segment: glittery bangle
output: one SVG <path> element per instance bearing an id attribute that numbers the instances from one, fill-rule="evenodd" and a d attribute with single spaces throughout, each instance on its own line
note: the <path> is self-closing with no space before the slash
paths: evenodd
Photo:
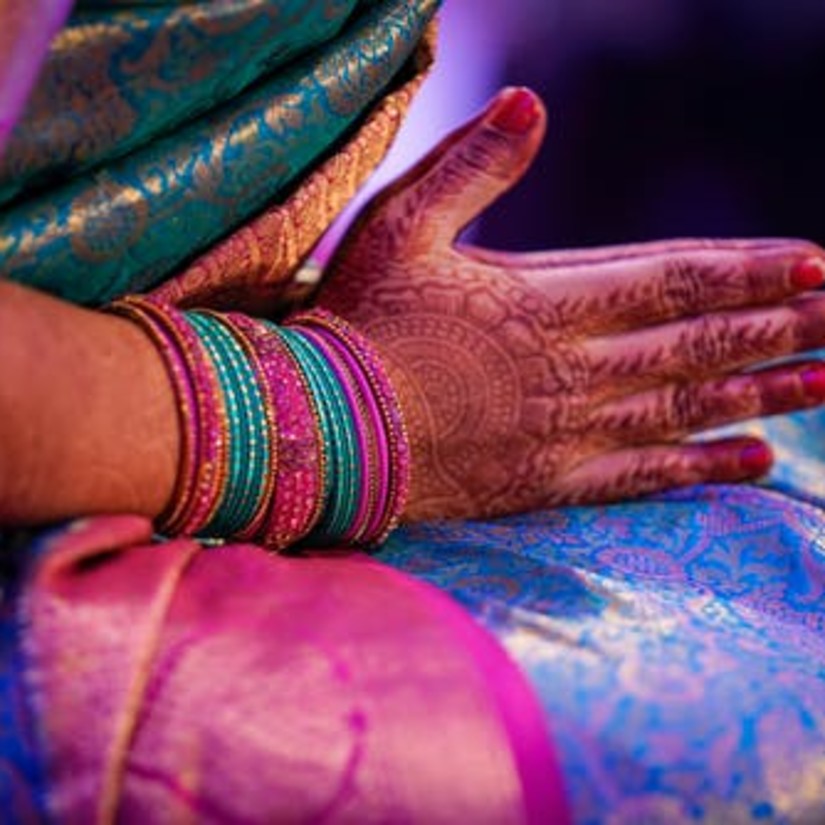
<path id="1" fill-rule="evenodd" d="M 183 502 L 189 499 L 196 484 L 198 440 L 199 436 L 196 398 L 186 357 L 175 337 L 171 335 L 165 325 L 158 323 L 134 298 L 125 298 L 107 306 L 107 311 L 136 323 L 149 336 L 164 361 L 175 397 L 180 436 L 180 452 L 175 482 L 167 508 L 160 516 L 158 521 L 163 531 L 176 517 Z"/>
<path id="2" fill-rule="evenodd" d="M 265 408 L 255 373 L 246 354 L 220 316 L 213 312 L 187 312 L 186 317 L 195 327 L 213 359 L 222 384 L 223 393 L 227 406 L 226 412 L 229 423 L 228 466 L 219 505 L 211 520 L 200 531 L 203 535 L 235 536 L 251 521 L 258 509 L 262 486 L 261 479 L 270 471 L 269 440 Z"/>
<path id="3" fill-rule="evenodd" d="M 227 367 L 220 351 L 214 341 L 207 323 L 195 313 L 187 313 L 187 320 L 193 327 L 215 368 L 225 403 L 225 409 L 219 411 L 226 433 L 226 449 L 227 457 L 224 474 L 218 480 L 219 493 L 215 502 L 215 508 L 198 528 L 198 534 L 209 537 L 228 535 L 230 530 L 227 514 L 227 491 L 239 487 L 240 462 L 234 454 L 240 446 L 239 419 L 240 415 L 239 402 L 234 388 L 227 375 Z"/>
<path id="4" fill-rule="evenodd" d="M 307 536 L 314 542 L 346 541 L 373 544 L 381 541 L 394 526 L 403 510 L 409 486 L 409 447 L 396 397 L 379 357 L 362 336 L 338 318 L 320 310 L 295 316 L 284 328 L 235 313 L 225 316 L 205 310 L 184 313 L 153 299 L 135 296 L 116 302 L 110 310 L 140 324 L 158 348 L 170 375 L 181 427 L 181 454 L 172 499 L 158 522 L 165 533 L 250 537 L 281 550 Z"/>
<path id="5" fill-rule="evenodd" d="M 357 506 L 356 499 L 359 493 L 361 468 L 350 411 L 342 382 L 329 361 L 305 332 L 298 328 L 283 327 L 280 332 L 283 341 L 290 349 L 306 376 L 316 401 L 321 429 L 324 435 L 329 463 L 325 487 L 325 507 L 312 539 L 324 542 L 340 540 L 350 524 Z"/>
<path id="6" fill-rule="evenodd" d="M 273 398 L 268 390 L 268 381 L 265 368 L 253 343 L 244 333 L 245 325 L 254 323 L 245 316 L 234 313 L 228 313 L 220 316 L 220 320 L 231 333 L 243 352 L 253 370 L 259 394 L 263 418 L 261 422 L 263 430 L 261 434 L 268 444 L 269 460 L 260 472 L 256 494 L 257 507 L 246 525 L 237 531 L 236 538 L 243 540 L 252 539 L 262 533 L 264 524 L 275 494 L 275 483 L 279 468 L 278 449 L 278 430 Z"/>
<path id="7" fill-rule="evenodd" d="M 337 508 L 328 507 L 328 518 L 319 525 L 319 533 L 336 541 L 347 541 L 358 528 L 358 521 L 364 514 L 366 493 L 371 477 L 369 462 L 369 440 L 367 423 L 363 416 L 363 407 L 358 386 L 340 355 L 317 330 L 303 327 L 296 329 L 317 352 L 327 371 L 339 403 L 332 411 L 337 431 L 341 433 L 341 442 L 337 445 L 341 460 L 345 465 L 345 473 L 339 484 L 339 499 Z"/>
<path id="8" fill-rule="evenodd" d="M 383 494 L 386 489 L 389 458 L 385 439 L 381 437 L 382 420 L 374 395 L 356 360 L 348 349 L 342 346 L 337 338 L 321 327 L 304 327 L 305 334 L 314 336 L 332 362 L 336 365 L 343 384 L 348 390 L 347 396 L 352 406 L 352 416 L 361 455 L 362 471 L 362 488 L 356 513 L 350 528 L 341 536 L 343 541 L 355 543 L 363 542 L 370 523 L 378 509 L 384 506 Z"/>
<path id="9" fill-rule="evenodd" d="M 365 338 L 342 320 L 324 310 L 314 310 L 296 315 L 289 319 L 289 323 L 302 326 L 323 328 L 336 337 L 358 362 L 370 386 L 380 411 L 383 427 L 378 436 L 386 439 L 390 457 L 390 464 L 387 479 L 386 505 L 376 516 L 363 539 L 372 543 L 381 543 L 396 525 L 403 511 L 409 491 L 410 471 L 410 448 L 399 403 L 379 356 Z"/>
<path id="10" fill-rule="evenodd" d="M 174 534 L 195 535 L 208 523 L 219 503 L 227 461 L 228 424 L 225 401 L 214 363 L 184 313 L 146 299 L 146 310 L 155 313 L 177 338 L 188 360 L 196 401 L 196 412 L 198 431 L 198 449 L 196 453 L 196 483 L 191 495 L 181 501 L 179 515 L 162 526 L 165 531 Z"/>
<path id="11" fill-rule="evenodd" d="M 231 314 L 231 322 L 257 354 L 265 379 L 265 393 L 270 399 L 277 427 L 277 477 L 273 482 L 274 494 L 269 507 L 260 519 L 261 526 L 256 535 L 265 545 L 274 549 L 283 549 L 293 544 L 312 530 L 320 517 L 323 506 L 323 491 L 326 457 L 312 397 L 303 375 L 282 340 L 278 327 L 268 321 L 256 321 L 240 314 Z"/>

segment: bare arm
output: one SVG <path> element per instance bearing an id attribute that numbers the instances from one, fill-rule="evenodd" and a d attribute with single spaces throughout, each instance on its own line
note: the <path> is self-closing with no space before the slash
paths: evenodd
<path id="1" fill-rule="evenodd" d="M 65 517 L 106 512 L 126 511 L 155 516 L 163 509 L 173 487 L 178 459 L 178 427 L 172 390 L 161 358 L 148 338 L 132 323 L 106 314 L 82 309 L 16 284 L 0 281 L 0 524 L 38 523 Z"/>

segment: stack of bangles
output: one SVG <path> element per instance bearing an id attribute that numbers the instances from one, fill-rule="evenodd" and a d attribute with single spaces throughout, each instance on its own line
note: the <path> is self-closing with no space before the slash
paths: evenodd
<path id="1" fill-rule="evenodd" d="M 152 339 L 165 361 L 174 389 L 180 418 L 182 451 L 174 494 L 158 526 L 166 534 L 256 540 L 273 549 L 283 549 L 304 538 L 314 543 L 344 542 L 365 545 L 379 544 L 399 521 L 409 488 L 410 452 L 398 402 L 377 354 L 360 334 L 330 313 L 318 309 L 294 316 L 281 326 L 235 313 L 221 314 L 205 310 L 183 312 L 152 298 L 131 296 L 113 303 L 108 309 L 139 324 Z"/>

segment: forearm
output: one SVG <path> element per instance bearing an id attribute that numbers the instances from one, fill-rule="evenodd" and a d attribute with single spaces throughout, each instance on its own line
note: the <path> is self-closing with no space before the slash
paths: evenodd
<path id="1" fill-rule="evenodd" d="M 0 287 L 0 525 L 32 524 L 104 512 L 134 512 L 156 518 L 159 531 L 251 538 L 281 549 L 310 534 L 314 541 L 375 542 L 394 524 L 406 499 L 408 458 L 395 398 L 376 355 L 351 331 L 316 313 L 281 328 L 243 316 L 181 311 L 137 296 L 113 304 L 110 312 L 91 312 L 7 282 Z"/>
<path id="2" fill-rule="evenodd" d="M 137 326 L 123 319 L 83 309 L 8 282 L 0 282 L 0 524 L 28 524 L 93 513 L 124 511 L 156 516 L 164 507 L 173 489 L 178 460 L 178 427 L 173 394 L 163 362 L 153 344 Z"/>

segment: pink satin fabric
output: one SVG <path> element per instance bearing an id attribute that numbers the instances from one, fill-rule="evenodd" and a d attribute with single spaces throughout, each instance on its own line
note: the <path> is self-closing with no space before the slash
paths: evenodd
<path id="1" fill-rule="evenodd" d="M 0 155 L 5 147 L 8 137 L 21 114 L 26 100 L 35 80 L 52 38 L 60 30 L 72 7 L 73 0 L 0 0 Z"/>
<path id="2" fill-rule="evenodd" d="M 540 711 L 524 679 L 493 639 L 444 594 L 363 556 L 328 554 L 307 558 L 272 556 L 249 544 L 203 549 L 190 540 L 151 545 L 151 525 L 143 519 L 125 516 L 90 519 L 55 537 L 33 576 L 23 608 L 31 683 L 45 750 L 53 816 L 62 823 L 259 822 L 565 823 L 569 821 L 560 777 Z"/>

